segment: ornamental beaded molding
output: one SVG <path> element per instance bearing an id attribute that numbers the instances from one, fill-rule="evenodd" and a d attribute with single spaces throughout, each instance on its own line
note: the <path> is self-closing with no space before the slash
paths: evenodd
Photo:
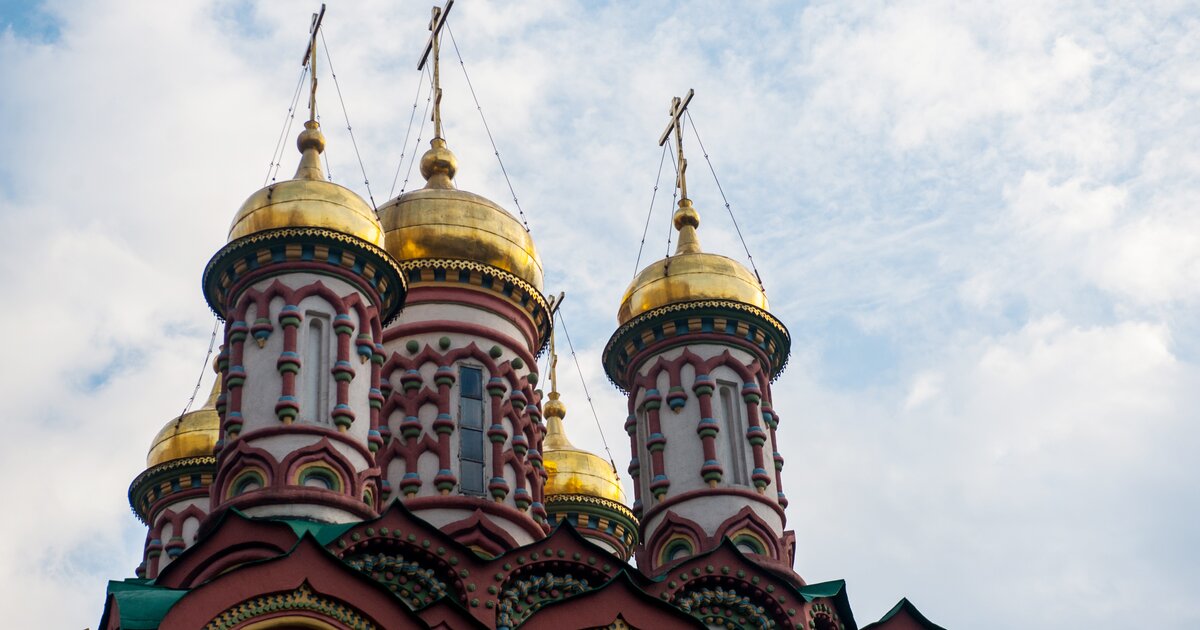
<path id="1" fill-rule="evenodd" d="M 339 622 L 345 627 L 351 630 L 376 630 L 376 626 L 354 610 L 336 601 L 314 594 L 308 584 L 304 583 L 292 593 L 277 593 L 258 597 L 244 602 L 222 613 L 204 627 L 205 630 L 229 630 L 255 618 L 280 612 L 297 611 L 313 612 Z"/>
<path id="2" fill-rule="evenodd" d="M 729 308 L 745 311 L 757 316 L 768 322 L 786 337 L 790 339 L 790 334 L 786 327 L 772 315 L 766 311 L 745 303 L 723 300 L 697 300 L 666 305 L 641 314 L 623 325 L 612 337 L 618 337 L 647 320 L 658 316 L 667 313 L 696 308 Z"/>
<path id="3" fill-rule="evenodd" d="M 636 523 L 637 519 L 633 517 L 632 512 L 625 506 L 619 503 L 605 498 L 579 494 L 547 495 L 545 503 L 547 505 L 570 502 L 575 503 L 588 503 L 610 509 L 630 518 Z"/>
<path id="4" fill-rule="evenodd" d="M 214 261 L 233 250 L 241 248 L 247 245 L 278 238 L 320 236 L 359 247 L 381 258 L 399 274 L 400 268 L 390 254 L 373 244 L 356 237 L 339 232 L 323 228 L 305 227 L 307 228 L 280 228 L 257 233 L 240 238 L 227 244 L 213 256 Z M 205 280 L 209 276 L 206 269 Z"/>

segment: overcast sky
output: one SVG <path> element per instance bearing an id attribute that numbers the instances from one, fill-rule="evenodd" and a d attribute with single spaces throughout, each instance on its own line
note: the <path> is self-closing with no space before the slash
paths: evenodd
<path id="1" fill-rule="evenodd" d="M 671 97 L 695 88 L 692 116 L 767 287 L 773 311 L 793 332 L 792 361 L 774 388 L 799 573 L 811 582 L 844 578 L 859 623 L 875 620 L 903 595 L 946 628 L 1200 627 L 1200 319 L 1200 12 L 1189 2 L 699 2 L 620 4 L 459 0 L 449 23 L 544 262 L 547 293 L 568 292 L 563 311 L 615 462 L 623 472 L 629 459 L 623 399 L 606 381 L 598 360 L 634 266 L 662 154 L 656 144 Z M 202 366 L 213 320 L 200 294 L 200 275 L 243 199 L 262 185 L 298 77 L 312 3 L 76 1 L 0 2 L 0 330 L 4 330 L 0 547 L 0 601 L 14 627 L 81 628 L 98 622 L 106 579 L 131 576 L 145 532 L 130 513 L 125 494 L 157 429 L 184 406 Z M 401 159 L 412 157 L 425 103 L 415 64 L 427 34 L 424 2 L 336 2 L 328 8 L 324 33 L 376 203 L 384 203 Z M 460 162 L 459 185 L 516 210 L 453 50 L 448 44 L 443 65 L 446 135 Z M 686 131 L 690 192 L 702 217 L 703 248 L 746 260 L 691 129 Z M 323 52 L 320 106 L 334 180 L 368 195 Z M 576 444 L 604 450 L 569 355 L 560 364 L 569 431 Z M 665 253 L 673 171 L 666 160 L 641 265 Z M 294 171 L 296 123 L 285 140 L 281 173 Z"/>

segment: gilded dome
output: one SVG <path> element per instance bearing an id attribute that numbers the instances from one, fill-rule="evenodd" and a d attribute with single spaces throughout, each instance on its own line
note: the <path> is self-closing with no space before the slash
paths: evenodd
<path id="1" fill-rule="evenodd" d="M 220 393 L 220 378 L 218 377 L 208 398 L 202 407 L 172 419 L 157 433 L 147 455 L 147 469 L 169 461 L 193 457 L 212 456 L 214 447 L 219 437 L 219 420 L 216 408 L 216 400 Z"/>
<path id="2" fill-rule="evenodd" d="M 563 429 L 563 420 L 566 410 L 557 392 L 551 392 L 543 408 L 546 417 L 547 431 L 543 444 L 543 465 L 548 474 L 544 487 L 544 495 L 548 500 L 554 495 L 584 495 L 610 500 L 624 505 L 624 495 L 618 475 L 610 462 L 593 453 L 576 448 L 568 439 Z"/>
<path id="3" fill-rule="evenodd" d="M 325 148 L 325 140 L 318 123 L 310 119 L 296 141 L 302 156 L 295 178 L 272 184 L 253 193 L 243 204 L 233 220 L 228 236 L 230 242 L 249 235 L 281 228 L 323 228 L 356 237 L 378 247 L 384 247 L 383 230 L 372 207 L 353 191 L 326 180 L 322 172 L 320 155 Z"/>
<path id="4" fill-rule="evenodd" d="M 474 261 L 509 272 L 528 283 L 540 293 L 543 288 L 543 268 L 531 236 L 520 222 L 497 204 L 479 195 L 456 189 L 452 181 L 457 169 L 457 160 L 441 138 L 435 137 L 421 161 L 421 171 L 427 182 L 425 187 L 404 193 L 380 207 L 378 212 L 385 235 L 385 249 L 396 259 L 402 261 L 417 259 L 446 259 Z"/>
<path id="5" fill-rule="evenodd" d="M 620 325 L 643 313 L 671 304 L 701 300 L 726 300 L 747 304 L 768 311 L 767 297 L 755 275 L 738 262 L 726 257 L 701 251 L 696 231 L 699 224 L 699 216 L 687 198 L 681 200 L 673 221 L 680 234 L 676 254 L 650 264 L 635 277 L 624 294 L 618 313 L 618 321 Z"/>

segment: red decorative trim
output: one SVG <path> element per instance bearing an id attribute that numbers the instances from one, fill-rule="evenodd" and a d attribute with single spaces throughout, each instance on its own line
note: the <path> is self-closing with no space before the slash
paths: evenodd
<path id="1" fill-rule="evenodd" d="M 753 344 L 737 336 L 711 333 L 689 333 L 684 335 L 666 337 L 649 344 L 629 359 L 626 382 L 633 384 L 641 382 L 638 372 L 643 363 L 652 357 L 679 346 L 691 346 L 711 341 L 714 345 L 733 346 L 751 353 L 755 358 L 753 372 L 761 371 L 761 365 L 771 365 L 766 353 Z M 752 376 L 746 367 L 734 360 L 734 364 L 742 367 L 728 366 L 738 372 L 745 382 L 749 382 Z M 713 364 L 692 353 L 697 367 L 703 364 L 710 373 L 710 368 L 719 364 Z M 684 355 L 670 362 L 678 362 Z M 660 356 L 659 361 L 668 361 Z M 685 355 L 691 351 L 685 350 Z"/>
<path id="2" fill-rule="evenodd" d="M 209 486 L 201 485 L 203 486 L 196 486 L 166 495 L 151 503 L 147 511 L 150 517 L 148 521 L 152 522 L 156 521 L 159 515 L 159 511 L 165 509 L 171 505 L 192 499 L 199 499 L 208 498 L 210 491 Z"/>
<path id="3" fill-rule="evenodd" d="M 368 505 L 359 498 L 348 496 L 328 490 L 298 486 L 276 487 L 267 492 L 255 491 L 234 497 L 225 502 L 219 509 L 223 512 L 231 508 L 243 510 L 259 506 L 300 504 L 321 505 L 345 511 L 360 519 L 366 519 L 378 516 L 372 506 Z M 214 509 L 214 515 L 218 513 Z"/>
<path id="4" fill-rule="evenodd" d="M 518 327 L 526 339 L 526 347 L 538 349 L 540 345 L 536 326 L 529 313 L 507 301 L 493 294 L 463 286 L 448 286 L 442 283 L 430 285 L 413 285 L 406 299 L 406 306 L 429 303 L 455 304 L 488 310 L 500 315 Z M 403 323 L 389 330 L 403 329 L 411 324 Z"/>
<path id="5" fill-rule="evenodd" d="M 334 447 L 326 437 L 320 441 L 294 450 L 287 455 L 281 463 L 280 470 L 284 471 L 284 478 L 291 485 L 293 476 L 297 473 L 297 469 L 306 464 L 314 462 L 322 462 L 332 467 L 338 472 L 342 482 L 343 493 L 356 498 L 361 497 L 362 487 L 362 482 L 354 467 L 348 459 Z"/>
<path id="6" fill-rule="evenodd" d="M 477 546 L 493 556 L 498 556 L 507 551 L 518 547 L 516 540 L 507 532 L 497 525 L 489 518 L 485 517 L 482 511 L 478 509 L 470 517 L 443 525 L 440 530 L 465 546 Z"/>
<path id="7" fill-rule="evenodd" d="M 620 618 L 633 628 L 648 629 L 668 628 L 673 629 L 707 627 L 693 617 L 648 594 L 632 582 L 628 574 L 623 572 L 608 583 L 585 593 L 550 604 L 537 611 L 520 627 L 524 630 L 559 630 L 567 628 L 605 628 Z"/>
<path id="8" fill-rule="evenodd" d="M 527 532 L 535 540 L 545 537 L 545 531 L 527 514 L 507 505 L 480 498 L 451 495 L 440 495 L 438 496 L 416 497 L 404 501 L 405 507 L 419 516 L 419 511 L 429 509 L 458 509 L 474 511 L 481 511 L 486 514 L 503 518 Z"/>
<path id="9" fill-rule="evenodd" d="M 371 620 L 379 628 L 419 627 L 419 619 L 403 605 L 398 605 L 393 595 L 380 584 L 357 572 L 350 570 L 307 535 L 286 556 L 265 562 L 243 565 L 236 571 L 220 575 L 191 591 L 172 607 L 159 626 L 162 630 L 192 629 L 201 627 L 212 619 L 248 600 L 246 585 L 252 585 L 255 596 L 291 593 L 306 583 L 316 594 L 337 600 Z"/>
<path id="10" fill-rule="evenodd" d="M 512 338 L 498 333 L 493 329 L 477 324 L 447 320 L 432 320 L 396 325 L 388 328 L 384 333 L 384 339 L 385 343 L 401 338 L 430 333 L 457 333 L 478 336 L 495 342 L 502 345 L 508 350 L 521 357 L 528 367 L 536 365 L 534 355 Z M 495 364 L 489 357 L 488 363 Z M 396 352 L 393 357 L 398 356 Z"/>
<path id="11" fill-rule="evenodd" d="M 777 561 L 781 559 L 782 555 L 780 545 L 779 535 L 771 529 L 751 507 L 747 505 L 736 514 L 722 522 L 717 528 L 715 538 L 719 540 L 726 537 L 731 538 L 738 530 L 749 529 L 756 535 L 767 548 L 768 554 L 771 558 Z"/>
<path id="12" fill-rule="evenodd" d="M 754 491 L 738 488 L 717 487 L 719 488 L 706 488 L 689 491 L 667 498 L 650 508 L 646 509 L 640 521 L 644 530 L 645 524 L 649 522 L 659 513 L 675 505 L 689 500 L 709 498 L 718 495 L 732 495 L 756 501 L 768 507 L 776 512 L 782 520 L 786 518 L 783 508 L 769 498 Z"/>
<path id="13" fill-rule="evenodd" d="M 265 427 L 241 434 L 234 443 L 245 442 L 282 435 L 309 435 L 318 437 L 324 440 L 336 441 L 352 448 L 365 458 L 369 465 L 374 461 L 374 457 L 366 446 L 344 433 L 326 427 L 304 423 L 295 422 L 289 425 L 280 425 Z"/>
<path id="14" fill-rule="evenodd" d="M 234 512 L 228 512 L 224 517 L 202 523 L 198 542 L 166 567 L 157 579 L 156 584 L 170 588 L 192 588 L 244 562 L 282 555 L 296 543 L 295 533 L 285 524 L 274 521 L 248 519 Z"/>
<path id="15" fill-rule="evenodd" d="M 248 287 L 266 278 L 291 273 L 310 273 L 332 277 L 345 281 L 370 298 L 373 304 L 377 305 L 383 302 L 378 292 L 361 278 L 339 267 L 332 267 L 324 263 L 304 262 L 279 263 L 253 270 L 244 275 L 225 292 L 228 301 L 235 296 L 241 297 L 240 293 Z M 226 317 L 227 320 L 244 319 L 243 300 L 237 299 L 239 305 L 233 317 Z M 285 297 L 285 301 L 290 304 L 297 304 L 299 300 L 295 300 Z"/>

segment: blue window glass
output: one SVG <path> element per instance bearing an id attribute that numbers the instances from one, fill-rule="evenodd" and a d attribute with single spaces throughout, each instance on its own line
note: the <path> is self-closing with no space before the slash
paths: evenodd
<path id="1" fill-rule="evenodd" d="M 484 489 L 483 484 L 483 463 L 471 461 L 465 459 L 461 461 L 461 473 L 460 486 L 463 493 L 468 494 L 482 494 Z"/>
<path id="2" fill-rule="evenodd" d="M 460 426 L 464 428 L 483 429 L 482 401 L 464 398 L 460 404 Z"/>
<path id="3" fill-rule="evenodd" d="M 461 459 L 482 462 L 484 458 L 483 443 L 483 432 L 465 428 L 461 430 Z"/>
<path id="4" fill-rule="evenodd" d="M 480 369 L 476 368 L 463 367 L 460 371 L 460 395 L 467 398 L 482 399 L 482 374 Z"/>
<path id="5" fill-rule="evenodd" d="M 477 367 L 460 367 L 459 378 L 459 406 L 458 425 L 459 431 L 460 489 L 465 494 L 483 495 L 485 489 L 484 484 L 485 450 L 483 394 L 482 389 L 482 370 Z"/>

